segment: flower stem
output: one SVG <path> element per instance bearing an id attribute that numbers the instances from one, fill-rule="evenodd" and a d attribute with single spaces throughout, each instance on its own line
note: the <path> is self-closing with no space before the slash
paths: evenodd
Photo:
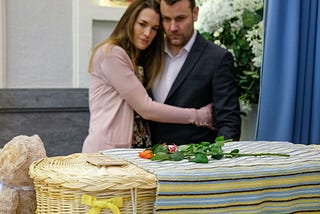
<path id="1" fill-rule="evenodd" d="M 240 153 L 234 154 L 236 153 L 224 153 L 224 155 L 230 155 L 234 157 L 249 156 L 275 156 L 290 157 L 290 155 L 281 153 L 252 153 L 246 154 Z"/>

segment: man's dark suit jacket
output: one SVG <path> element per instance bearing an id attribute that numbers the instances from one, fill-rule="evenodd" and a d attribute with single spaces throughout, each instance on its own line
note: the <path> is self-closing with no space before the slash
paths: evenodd
<path id="1" fill-rule="evenodd" d="M 154 122 L 150 122 L 150 129 L 153 143 L 174 143 L 178 145 L 193 143 L 199 143 L 203 141 L 213 142 L 217 136 L 223 136 L 227 139 L 239 140 L 241 129 L 241 122 L 238 98 L 237 85 L 235 78 L 233 57 L 231 53 L 224 49 L 208 41 L 198 33 L 196 39 L 192 47 L 186 60 L 172 86 L 164 103 L 175 106 L 189 108 L 200 108 L 212 102 L 214 107 L 213 116 L 213 121 L 215 122 L 217 130 L 213 131 L 207 128 L 201 127 L 197 127 L 191 124 L 187 125 L 181 124 L 170 124 Z"/>

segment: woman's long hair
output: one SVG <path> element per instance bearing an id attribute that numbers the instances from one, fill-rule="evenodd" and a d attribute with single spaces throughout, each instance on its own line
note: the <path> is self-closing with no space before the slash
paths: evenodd
<path id="1" fill-rule="evenodd" d="M 145 72 L 145 76 L 146 88 L 150 89 L 153 82 L 158 74 L 162 71 L 164 63 L 164 34 L 161 19 L 160 10 L 160 6 L 157 0 L 134 0 L 128 7 L 116 26 L 110 37 L 105 40 L 95 47 L 94 51 L 90 59 L 89 66 L 89 72 L 92 67 L 93 56 L 97 49 L 107 43 L 113 45 L 117 45 L 123 48 L 129 56 L 132 61 L 136 75 L 138 75 L 138 66 L 142 66 Z M 157 33 L 155 37 L 149 46 L 144 50 L 139 50 L 134 46 L 133 41 L 133 31 L 134 25 L 140 12 L 145 8 L 149 8 L 154 10 L 160 15 L 160 19 L 159 28 Z"/>

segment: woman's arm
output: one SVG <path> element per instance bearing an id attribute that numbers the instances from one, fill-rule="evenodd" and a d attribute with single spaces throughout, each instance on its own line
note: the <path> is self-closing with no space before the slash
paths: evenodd
<path id="1" fill-rule="evenodd" d="M 194 123 L 200 125 L 207 124 L 211 124 L 212 118 L 211 112 L 212 110 L 212 106 L 207 106 L 197 110 L 193 108 L 181 108 L 155 102 L 150 98 L 145 89 L 133 71 L 133 66 L 129 57 L 121 47 L 114 46 L 101 63 L 101 70 L 105 78 L 119 93 L 122 98 L 140 115 L 145 119 L 168 123 L 176 123 L 187 124 Z"/>

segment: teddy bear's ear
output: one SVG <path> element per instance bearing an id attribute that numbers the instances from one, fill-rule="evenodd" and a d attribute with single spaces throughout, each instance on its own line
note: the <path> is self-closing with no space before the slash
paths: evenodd
<path id="1" fill-rule="evenodd" d="M 10 142 L 6 144 L 3 148 L 0 153 L 0 164 L 1 162 L 0 169 L 0 178 L 4 183 L 6 179 L 7 180 L 12 178 L 8 178 L 12 176 L 9 175 L 13 175 L 15 171 L 19 169 L 24 163 L 26 161 L 28 149 L 24 144 L 18 141 L 10 141 Z"/>

